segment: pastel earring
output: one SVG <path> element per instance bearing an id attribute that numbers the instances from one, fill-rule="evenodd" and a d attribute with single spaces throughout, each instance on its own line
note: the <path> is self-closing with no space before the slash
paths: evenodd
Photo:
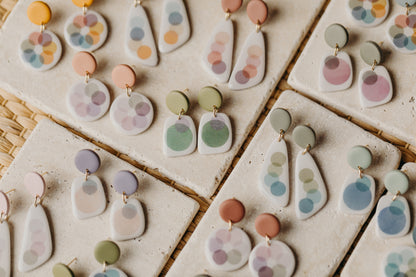
<path id="1" fill-rule="evenodd" d="M 40 26 L 40 31 L 31 32 L 30 34 L 26 35 L 20 44 L 19 51 L 19 55 L 23 63 L 30 68 L 37 71 L 45 71 L 50 69 L 56 65 L 60 59 L 62 52 L 62 46 L 58 37 L 52 32 L 46 29 L 46 24 L 50 21 L 52 14 L 50 7 L 45 3 L 41 1 L 34 1 L 28 6 L 27 15 L 30 21 L 35 24 Z"/>
<path id="2" fill-rule="evenodd" d="M 352 65 L 350 57 L 346 52 L 339 50 L 342 48 L 348 43 L 349 37 L 347 30 L 341 24 L 332 24 L 325 30 L 325 40 L 328 45 L 334 49 L 333 53 L 325 55 L 322 60 L 319 78 L 319 87 L 320 91 L 328 92 L 335 91 L 344 90 L 350 87 L 352 83 L 353 74 L 352 69 Z"/>
<path id="3" fill-rule="evenodd" d="M 158 56 L 156 47 L 155 42 L 149 21 L 145 10 L 142 5 L 141 0 L 134 0 L 134 3 L 131 8 L 128 16 L 127 27 L 127 33 L 125 37 L 125 48 L 126 52 L 130 58 L 138 62 L 143 65 L 150 66 L 156 66 L 158 63 Z"/>
<path id="4" fill-rule="evenodd" d="M 221 107 L 223 103 L 222 93 L 217 88 L 210 86 L 208 86 L 201 89 L 198 95 L 198 101 L 200 106 L 209 113 L 204 113 L 200 121 L 198 133 L 198 150 L 200 154 L 214 154 L 227 152 L 231 148 L 232 140 L 232 130 L 231 123 L 227 115 L 223 113 L 218 113 L 218 111 Z"/>
<path id="5" fill-rule="evenodd" d="M 266 59 L 266 52 L 264 36 L 261 27 L 267 19 L 268 13 L 267 4 L 261 0 L 251 0 L 247 6 L 247 14 L 250 20 L 255 24 L 256 28 L 248 37 L 245 42 L 242 51 L 239 56 L 232 72 L 228 85 L 231 90 L 240 90 L 252 87 L 260 83 L 263 79 L 265 73 Z"/>
<path id="6" fill-rule="evenodd" d="M 67 43 L 74 49 L 78 51 L 87 51 L 92 52 L 103 46 L 108 34 L 108 28 L 105 19 L 98 13 L 88 9 L 92 4 L 94 0 L 72 0 L 72 3 L 83 10 L 74 14 L 67 19 L 64 29 L 64 35 Z"/>
<path id="7" fill-rule="evenodd" d="M 67 106 L 72 116 L 81 121 L 95 121 L 102 117 L 108 110 L 110 103 L 110 95 L 106 86 L 99 80 L 91 78 L 91 75 L 95 72 L 97 65 L 96 61 L 93 55 L 87 52 L 79 52 L 73 56 L 72 65 L 75 72 L 80 76 L 84 76 L 84 80 L 78 82 L 71 87 L 67 95 Z"/>
<path id="8" fill-rule="evenodd" d="M 74 258 L 73 260 L 68 263 L 69 264 L 58 263 L 53 266 L 52 271 L 54 277 L 75 277 L 74 273 L 73 272 L 69 266 L 77 260 L 77 258 Z"/>
<path id="9" fill-rule="evenodd" d="M 412 54 L 416 53 L 415 29 L 416 27 L 416 13 L 410 13 L 411 8 L 416 5 L 416 0 L 395 0 L 395 2 L 401 6 L 406 8 L 405 14 L 399 14 L 392 17 L 387 26 L 387 35 L 391 43 L 396 50 L 402 53 L 407 54 Z"/>
<path id="10" fill-rule="evenodd" d="M 128 277 L 125 273 L 119 269 L 114 267 L 108 267 L 106 266 L 114 264 L 119 260 L 121 253 L 119 246 L 115 242 L 108 240 L 99 242 L 95 247 L 94 252 L 95 259 L 104 267 L 101 269 L 99 269 L 90 274 L 89 277 L 115 276 L 120 277 Z"/>
<path id="11" fill-rule="evenodd" d="M 48 261 L 52 253 L 52 241 L 49 223 L 44 209 L 42 205 L 42 201 L 45 194 L 45 182 L 42 176 L 35 172 L 29 172 L 24 178 L 24 185 L 28 191 L 34 198 L 34 205 L 30 206 L 25 222 L 24 229 L 21 252 L 19 257 L 18 266 L 18 270 L 21 272 L 28 272 L 38 267 Z"/>
<path id="12" fill-rule="evenodd" d="M 372 162 L 372 153 L 367 147 L 358 145 L 353 147 L 349 150 L 347 159 L 348 163 L 352 169 L 356 170 L 356 173 L 352 173 L 348 175 L 344 182 L 339 208 L 343 212 L 349 214 L 366 214 L 373 208 L 375 196 L 375 182 L 373 177 L 362 172 L 370 166 Z"/>
<path id="13" fill-rule="evenodd" d="M 183 0 L 164 0 L 162 10 L 162 17 L 159 35 L 158 45 L 159 51 L 163 53 L 167 53 L 172 51 L 178 48 L 188 41 L 191 33 L 189 21 L 187 14 L 186 8 Z"/>
<path id="14" fill-rule="evenodd" d="M 99 169 L 101 162 L 97 153 L 89 149 L 83 149 L 77 153 L 74 160 L 76 168 L 86 176 L 81 176 L 74 179 L 72 183 L 71 190 L 72 210 L 75 217 L 79 219 L 87 219 L 101 214 L 105 210 L 107 202 L 103 186 L 101 181 L 96 175 L 92 175 Z"/>
<path id="15" fill-rule="evenodd" d="M 390 6 L 389 4 L 389 0 L 382 0 L 378 1 L 366 0 L 361 1 L 353 0 L 348 0 L 347 8 L 347 12 L 354 23 L 360 26 L 365 27 L 374 27 L 382 23 L 388 15 Z"/>
<path id="16" fill-rule="evenodd" d="M 388 252 L 384 259 L 382 264 L 382 268 L 380 272 L 384 272 L 382 276 L 386 277 L 395 276 L 411 276 L 414 271 L 414 262 L 416 258 L 416 248 L 411 246 L 396 246 Z"/>
<path id="17" fill-rule="evenodd" d="M 7 194 L 16 190 L 14 189 L 7 192 L 0 191 L 0 243 L 2 246 L 0 250 L 0 272 L 5 276 L 11 276 L 11 239 L 10 230 L 8 222 L 10 209 L 10 202 L 9 198 Z"/>
<path id="18" fill-rule="evenodd" d="M 256 245 L 250 254 L 249 261 L 249 266 L 252 276 L 292 276 L 296 265 L 295 257 L 292 251 L 284 242 L 272 239 L 278 235 L 280 231 L 280 222 L 275 215 L 268 213 L 263 213 L 258 216 L 255 221 L 255 228 L 258 234 L 265 238 L 266 240 Z"/>
<path id="19" fill-rule="evenodd" d="M 233 271 L 238 269 L 245 265 L 249 257 L 251 249 L 251 243 L 247 234 L 241 229 L 232 225 L 239 222 L 243 219 L 245 213 L 245 209 L 243 204 L 235 198 L 223 201 L 219 208 L 219 213 L 222 219 L 230 225 L 226 228 L 219 228 L 212 232 L 206 241 L 205 246 L 205 255 L 210 264 L 217 270 L 228 271 Z"/>
<path id="20" fill-rule="evenodd" d="M 118 241 L 134 239 L 141 236 L 145 229 L 145 217 L 141 203 L 136 198 L 128 198 L 137 191 L 139 183 L 135 174 L 129 171 L 122 170 L 115 175 L 113 182 L 113 187 L 122 197 L 114 202 L 111 208 L 110 218 L 111 234 L 111 238 Z"/>
<path id="21" fill-rule="evenodd" d="M 385 67 L 380 65 L 382 58 L 382 52 L 378 44 L 372 41 L 368 41 L 363 43 L 360 49 L 360 56 L 366 64 L 370 66 L 361 70 L 359 76 L 359 92 L 361 105 L 366 108 L 378 106 L 390 102 L 393 95 L 393 89 L 391 79 L 389 73 Z"/>
<path id="22" fill-rule="evenodd" d="M 316 144 L 316 136 L 314 131 L 311 127 L 303 125 L 295 127 L 292 135 L 296 144 L 305 150 L 299 152 L 296 159 L 295 174 L 295 199 L 296 207 L 295 209 L 298 219 L 304 220 L 310 217 L 319 211 L 325 204 L 327 200 L 327 193 L 325 185 L 319 169 L 310 152 L 310 151 Z"/>
<path id="23" fill-rule="evenodd" d="M 377 235 L 383 239 L 401 237 L 408 233 L 410 228 L 410 209 L 407 200 L 401 195 L 407 192 L 409 184 L 409 180 L 407 176 L 403 171 L 397 170 L 393 170 L 386 174 L 384 178 L 384 182 L 385 186 L 388 191 L 388 194 L 383 196 L 379 199 L 376 211 L 377 226 L 376 231 Z"/>
<path id="24" fill-rule="evenodd" d="M 270 112 L 269 120 L 275 132 L 279 134 L 278 138 L 272 142 L 267 151 L 262 168 L 259 181 L 260 190 L 264 192 L 271 200 L 273 200 L 277 207 L 284 207 L 288 204 L 290 192 L 289 183 L 289 162 L 287 146 L 285 141 L 284 136 L 290 126 L 292 121 L 290 113 L 286 109 L 277 108 Z"/>
<path id="25" fill-rule="evenodd" d="M 174 90 L 169 93 L 166 98 L 166 105 L 171 112 L 175 114 L 167 118 L 164 125 L 163 138 L 163 151 L 166 156 L 171 157 L 183 156 L 188 155 L 195 151 L 197 139 L 197 135 L 194 122 L 190 116 L 186 115 L 190 107 L 190 103 L 188 97 L 181 91 Z"/>
<path id="26" fill-rule="evenodd" d="M 220 83 L 226 83 L 229 79 L 231 71 L 234 45 L 234 30 L 233 23 L 231 19 L 231 14 L 237 11 L 241 7 L 243 0 L 222 0 L 221 2 L 223 11 L 225 12 L 225 18 L 216 26 L 210 39 L 203 53 L 203 63 L 207 71 Z"/>
<path id="27" fill-rule="evenodd" d="M 110 108 L 110 118 L 113 125 L 120 133 L 127 135 L 136 135 L 141 133 L 148 129 L 152 123 L 154 114 L 154 112 L 152 104 L 148 98 L 140 93 L 136 92 L 132 92 L 132 88 L 135 84 L 136 80 L 136 75 L 133 69 L 129 65 L 121 64 L 115 67 L 112 72 L 112 80 L 117 87 L 124 89 L 125 93 L 117 97 L 113 102 Z"/>

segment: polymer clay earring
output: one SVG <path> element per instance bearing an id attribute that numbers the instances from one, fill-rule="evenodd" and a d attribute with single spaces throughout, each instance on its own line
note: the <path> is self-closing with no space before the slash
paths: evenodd
<path id="1" fill-rule="evenodd" d="M 400 195 L 403 194 L 408 190 L 409 180 L 407 176 L 403 171 L 397 170 L 393 170 L 386 174 L 384 178 L 384 182 L 385 186 L 388 191 L 388 194 L 381 197 L 378 202 L 376 213 L 377 225 L 376 232 L 378 236 L 384 239 L 397 237 L 401 237 L 409 232 L 410 224 L 410 209 L 406 199 Z"/>
<path id="2" fill-rule="evenodd" d="M 272 239 L 278 235 L 280 231 L 280 222 L 275 215 L 268 213 L 263 213 L 258 216 L 255 221 L 255 226 L 257 233 L 266 239 L 266 240 L 256 245 L 251 252 L 249 259 L 249 266 L 252 276 L 258 277 L 263 276 L 274 276 L 289 277 L 293 274 L 296 264 L 294 255 L 291 249 L 284 243 L 280 241 Z"/>
<path id="3" fill-rule="evenodd" d="M 287 110 L 281 108 L 277 108 L 270 112 L 269 120 L 273 128 L 280 136 L 272 142 L 267 151 L 260 175 L 259 182 L 260 190 L 264 192 L 269 198 L 273 200 L 277 207 L 284 207 L 288 204 L 289 198 L 289 163 L 287 147 L 284 136 L 291 124 L 292 120 L 290 114 Z"/>
<path id="4" fill-rule="evenodd" d="M 103 268 L 95 271 L 88 276 L 91 277 L 128 277 L 125 273 L 119 269 L 114 267 L 106 267 L 115 263 L 119 260 L 121 252 L 119 246 L 113 241 L 106 240 L 100 242 L 95 246 L 94 253 L 95 258 L 97 262 L 103 265 Z"/>
<path id="5" fill-rule="evenodd" d="M 65 24 L 64 31 L 64 35 L 67 42 L 71 47 L 78 51 L 87 51 L 92 52 L 102 46 L 106 39 L 108 34 L 108 28 L 105 19 L 98 13 L 88 9 L 92 4 L 94 0 L 72 0 L 73 4 L 82 9 L 82 11 L 76 13 L 69 17 Z"/>
<path id="6" fill-rule="evenodd" d="M 365 27 L 374 27 L 380 24 L 384 21 L 387 16 L 389 12 L 389 0 L 348 0 L 347 5 L 347 12 L 350 16 L 354 23 L 360 26 Z"/>
<path id="7" fill-rule="evenodd" d="M 265 42 L 263 33 L 261 29 L 262 24 L 266 21 L 268 14 L 268 9 L 266 3 L 261 0 L 251 0 L 247 6 L 247 14 L 249 18 L 256 26 L 255 31 L 250 34 L 246 40 L 243 49 L 238 58 L 235 66 L 231 74 L 229 84 L 229 88 L 233 90 L 240 90 L 252 87 L 260 83 L 263 79 L 265 71 L 266 59 L 265 61 L 266 55 Z"/>
<path id="8" fill-rule="evenodd" d="M 62 46 L 58 37 L 52 32 L 46 29 L 46 24 L 50 21 L 52 14 L 50 7 L 45 3 L 41 1 L 34 1 L 28 6 L 27 15 L 30 21 L 35 24 L 40 26 L 40 31 L 35 31 L 25 36 L 20 44 L 19 51 L 19 55 L 23 63 L 31 69 L 39 71 L 44 71 L 50 69 L 56 65 L 60 59 L 62 52 Z"/>
<path id="9" fill-rule="evenodd" d="M 316 144 L 316 136 L 314 131 L 310 126 L 300 125 L 295 128 L 292 135 L 296 144 L 305 150 L 299 152 L 296 159 L 295 174 L 295 199 L 296 207 L 295 209 L 297 217 L 302 220 L 309 218 L 320 210 L 325 204 L 327 200 L 327 194 L 326 187 L 318 167 L 312 156 L 309 152 Z"/>
<path id="10" fill-rule="evenodd" d="M 209 262 L 215 269 L 225 271 L 233 271 L 242 267 L 247 261 L 249 257 L 251 249 L 251 243 L 247 234 L 240 228 L 233 226 L 233 224 L 240 222 L 243 218 L 245 214 L 245 209 L 243 204 L 235 198 L 223 201 L 219 208 L 219 213 L 222 219 L 229 224 L 229 228 L 220 228 L 211 233 L 205 244 L 205 255 Z"/>
<path id="11" fill-rule="evenodd" d="M 120 88 L 125 90 L 125 94 L 119 95 L 113 102 L 110 108 L 110 118 L 112 123 L 120 133 L 127 135 L 136 135 L 143 132 L 149 128 L 153 120 L 154 112 L 152 104 L 148 98 L 140 93 L 131 91 L 136 81 L 136 75 L 133 69 L 129 65 L 121 64 L 115 67 L 112 72 L 112 79 L 115 85 Z"/>
<path id="12" fill-rule="evenodd" d="M 172 51 L 178 48 L 188 41 L 191 33 L 190 26 L 185 5 L 183 0 L 164 0 L 162 10 L 162 18 L 158 42 L 159 51 L 163 53 L 167 53 Z"/>
<path id="13" fill-rule="evenodd" d="M 171 157 L 182 156 L 190 154 L 195 151 L 196 146 L 197 136 L 195 125 L 191 117 L 186 115 L 185 115 L 189 110 L 190 106 L 188 97 L 181 91 L 174 90 L 169 93 L 166 98 L 166 105 L 171 112 L 175 114 L 167 118 L 164 125 L 163 138 L 163 151 L 166 156 Z"/>
<path id="14" fill-rule="evenodd" d="M 387 35 L 394 48 L 398 51 L 405 54 L 412 54 L 416 53 L 416 13 L 410 13 L 410 9 L 416 4 L 416 0 L 395 0 L 395 2 L 401 6 L 406 8 L 405 14 L 399 14 L 392 17 L 387 26 Z"/>
<path id="15" fill-rule="evenodd" d="M 234 30 L 233 23 L 231 19 L 231 14 L 237 11 L 241 7 L 243 0 L 222 0 L 221 2 L 223 11 L 225 12 L 225 18 L 216 26 L 210 39 L 203 53 L 203 63 L 206 69 L 218 82 L 223 83 L 227 82 L 229 79 L 231 71 L 234 45 Z"/>
<path id="16" fill-rule="evenodd" d="M 382 266 L 383 277 L 406 276 L 410 276 L 414 275 L 415 271 L 416 263 L 416 248 L 408 246 L 399 246 L 394 248 L 388 252 L 383 261 Z"/>
<path id="17" fill-rule="evenodd" d="M 198 150 L 200 154 L 214 154 L 227 152 L 230 148 L 232 143 L 232 132 L 231 123 L 227 115 L 223 113 L 218 113 L 218 111 L 221 107 L 223 103 L 222 93 L 214 87 L 208 86 L 201 89 L 198 95 L 198 100 L 199 104 L 202 108 L 211 113 L 205 113 L 202 117 L 200 121 L 198 133 Z"/>
<path id="18" fill-rule="evenodd" d="M 158 62 L 158 56 L 154 38 L 147 15 L 145 10 L 142 6 L 141 0 L 134 0 L 134 3 L 130 9 L 128 17 L 127 30 L 127 34 L 125 37 L 125 50 L 129 57 L 143 65 L 150 66 L 156 66 Z"/>
<path id="19" fill-rule="evenodd" d="M 368 41 L 363 43 L 360 49 L 360 53 L 362 60 L 370 66 L 361 70 L 359 76 L 359 90 L 361 105 L 366 108 L 378 106 L 387 103 L 392 99 L 393 93 L 393 89 L 391 79 L 387 69 L 383 66 L 379 65 L 382 60 L 382 52 L 378 44 L 372 41 Z"/>
<path id="20" fill-rule="evenodd" d="M 126 170 L 120 170 L 115 176 L 113 182 L 113 186 L 116 191 L 117 192 L 122 195 L 122 199 L 119 199 L 114 202 L 111 208 L 110 218 L 111 234 L 111 238 L 118 241 L 134 239 L 141 236 L 145 229 L 145 217 L 141 203 L 136 198 L 128 198 L 137 191 L 139 183 L 135 174 Z"/>
<path id="21" fill-rule="evenodd" d="M 73 56 L 72 66 L 77 75 L 84 76 L 84 80 L 78 82 L 71 87 L 67 95 L 67 106 L 72 116 L 81 121 L 94 121 L 102 117 L 108 110 L 110 103 L 110 95 L 106 86 L 101 81 L 89 77 L 95 72 L 97 65 L 96 61 L 93 55 L 87 52 L 79 52 Z"/>
<path id="22" fill-rule="evenodd" d="M 28 272 L 38 267 L 47 261 L 51 257 L 52 251 L 52 241 L 50 228 L 47 216 L 43 207 L 42 202 L 45 192 L 45 182 L 42 176 L 35 172 L 29 172 L 24 178 L 24 185 L 28 191 L 34 198 L 34 205 L 30 206 L 25 222 L 21 252 L 19 257 L 18 266 L 18 270 L 21 272 Z"/>
<path id="23" fill-rule="evenodd" d="M 106 207 L 106 198 L 102 183 L 98 177 L 92 174 L 98 170 L 101 164 L 100 158 L 97 153 L 89 149 L 83 149 L 78 152 L 75 157 L 75 167 L 86 176 L 81 176 L 74 179 L 71 189 L 72 209 L 74 216 L 79 219 L 86 219 L 102 214 Z"/>
<path id="24" fill-rule="evenodd" d="M 7 192 L 0 191 L 0 245 L 2 246 L 0 249 L 0 273 L 4 276 L 11 276 L 11 241 L 10 230 L 8 222 L 9 215 L 10 209 L 10 204 L 9 197 L 6 195 L 10 192 L 15 190 Z"/>
<path id="25" fill-rule="evenodd" d="M 349 164 L 352 169 L 356 170 L 357 173 L 352 173 L 348 175 L 344 182 L 343 189 L 339 207 L 341 211 L 350 214 L 366 214 L 373 208 L 375 195 L 375 182 L 373 177 L 362 172 L 372 164 L 372 155 L 370 150 L 364 146 L 358 145 L 353 147 L 349 150 L 347 159 Z"/>
<path id="26" fill-rule="evenodd" d="M 73 272 L 69 266 L 77 260 L 77 258 L 75 258 L 67 264 L 59 263 L 55 264 L 53 268 L 52 267 L 52 272 L 54 277 L 73 277 L 75 276 Z"/>
<path id="27" fill-rule="evenodd" d="M 352 83 L 352 65 L 350 57 L 346 52 L 339 50 L 342 48 L 348 43 L 349 37 L 348 32 L 341 24 L 332 24 L 325 30 L 325 40 L 329 47 L 334 48 L 334 52 L 326 55 L 322 59 L 319 77 L 319 90 L 326 92 L 344 90 L 350 87 Z"/>

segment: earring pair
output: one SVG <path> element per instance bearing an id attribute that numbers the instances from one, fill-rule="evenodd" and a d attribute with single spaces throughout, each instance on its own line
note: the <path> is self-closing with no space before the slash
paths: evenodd
<path id="1" fill-rule="evenodd" d="M 198 150 L 200 154 L 211 154 L 224 153 L 230 149 L 232 142 L 232 132 L 231 123 L 227 115 L 223 113 L 218 113 L 223 104 L 223 98 L 221 93 L 216 87 L 208 86 L 200 90 L 198 96 L 198 102 L 201 107 L 208 112 L 203 115 L 200 121 L 198 133 Z M 190 107 L 190 102 L 186 94 L 180 91 L 172 91 L 167 95 L 166 102 L 168 109 L 176 115 L 168 118 L 165 122 L 163 136 L 163 151 L 166 156 L 171 157 L 182 156 L 190 154 L 195 150 L 197 143 L 197 137 L 195 125 L 191 117 L 186 115 Z"/>
<path id="2" fill-rule="evenodd" d="M 235 12 L 242 6 L 242 0 L 222 0 L 222 8 L 225 13 L 225 20 L 223 20 L 216 26 L 207 46 L 203 53 L 203 63 L 206 69 L 218 82 L 225 83 L 229 81 L 229 88 L 233 90 L 242 90 L 256 85 L 261 82 L 264 76 L 265 68 L 265 47 L 264 36 L 261 30 L 261 26 L 266 21 L 268 14 L 267 4 L 261 0 L 251 0 L 247 6 L 247 14 L 249 18 L 256 26 L 256 30 L 250 34 L 246 41 L 234 67 L 233 71 L 231 71 L 234 45 L 234 28 L 231 19 L 231 14 Z"/>

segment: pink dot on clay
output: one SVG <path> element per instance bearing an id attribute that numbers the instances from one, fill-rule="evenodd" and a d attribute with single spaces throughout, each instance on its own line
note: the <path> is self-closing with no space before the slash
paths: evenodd
<path id="1" fill-rule="evenodd" d="M 35 172 L 28 172 L 24 178 L 24 184 L 26 188 L 33 196 L 34 197 L 39 196 L 37 197 L 41 197 L 44 195 L 45 189 L 45 182 L 42 176 L 39 174 Z"/>
<path id="2" fill-rule="evenodd" d="M 268 14 L 268 9 L 266 3 L 261 0 L 252 0 L 248 3 L 247 8 L 247 14 L 250 20 L 255 24 L 262 24 L 266 21 Z"/>
<path id="3" fill-rule="evenodd" d="M 72 66 L 76 73 L 82 76 L 86 76 L 86 73 L 91 74 L 95 72 L 97 65 L 96 61 L 93 55 L 87 52 L 83 51 L 74 55 L 72 62 Z"/>
<path id="4" fill-rule="evenodd" d="M 243 1 L 241 0 L 221 0 L 222 8 L 227 14 L 227 12 L 232 13 L 238 10 L 241 6 Z"/>
<path id="5" fill-rule="evenodd" d="M 125 89 L 127 85 L 129 87 L 133 87 L 136 81 L 136 76 L 134 71 L 130 66 L 123 64 L 119 64 L 113 69 L 112 74 L 112 79 L 115 85 L 120 88 Z"/>

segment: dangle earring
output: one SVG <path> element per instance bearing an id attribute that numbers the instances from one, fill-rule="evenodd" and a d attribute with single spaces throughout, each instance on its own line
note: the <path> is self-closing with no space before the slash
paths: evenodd
<path id="1" fill-rule="evenodd" d="M 287 147 L 284 136 L 291 124 L 292 120 L 290 114 L 286 109 L 277 108 L 270 112 L 269 120 L 273 128 L 279 135 L 277 139 L 273 141 L 269 147 L 265 156 L 265 160 L 263 164 L 259 180 L 260 190 L 264 192 L 268 197 L 274 201 L 277 207 L 283 207 L 287 206 L 289 199 L 289 163 Z"/>
<path id="2" fill-rule="evenodd" d="M 150 66 L 156 66 L 158 63 L 158 56 L 156 48 L 155 42 L 148 18 L 145 10 L 142 6 L 142 0 L 134 0 L 134 3 L 130 10 L 128 17 L 127 28 L 127 33 L 125 37 L 125 50 L 129 57 L 143 65 Z"/>
<path id="3" fill-rule="evenodd" d="M 229 271 L 233 271 L 242 267 L 247 261 L 249 257 L 251 249 L 251 243 L 247 234 L 240 228 L 233 226 L 233 224 L 240 222 L 243 218 L 245 214 L 245 209 L 243 204 L 235 198 L 223 201 L 219 208 L 219 213 L 222 219 L 229 224 L 229 228 L 220 228 L 211 233 L 205 244 L 205 255 L 209 262 L 216 270 Z"/>
<path id="4" fill-rule="evenodd" d="M 342 212 L 349 214 L 366 214 L 373 208 L 375 195 L 375 182 L 373 177 L 362 172 L 372 164 L 372 152 L 365 146 L 358 145 L 351 148 L 349 151 L 347 159 L 351 168 L 358 171 L 358 173 L 352 173 L 345 179 L 339 207 Z"/>
<path id="5" fill-rule="evenodd" d="M 397 246 L 390 250 L 387 254 L 384 259 L 382 265 L 383 277 L 400 276 L 410 276 L 415 272 L 414 266 L 416 258 L 416 248 L 409 246 Z"/>
<path id="6" fill-rule="evenodd" d="M 73 4 L 82 9 L 82 12 L 78 12 L 69 17 L 65 24 L 64 35 L 67 42 L 72 48 L 78 51 L 87 51 L 92 52 L 102 46 L 106 39 L 108 34 L 108 28 L 105 19 L 97 12 L 89 10 L 88 9 L 92 4 L 94 0 L 72 0 Z"/>
<path id="7" fill-rule="evenodd" d="M 376 231 L 379 237 L 384 239 L 397 237 L 401 237 L 408 233 L 410 228 L 410 209 L 406 199 L 400 195 L 408 191 L 409 181 L 408 176 L 403 171 L 397 170 L 393 170 L 386 174 L 384 178 L 384 182 L 385 186 L 388 191 L 388 194 L 383 196 L 379 199 L 376 211 L 377 226 Z"/>
<path id="8" fill-rule="evenodd" d="M 73 272 L 70 267 L 71 264 L 77 261 L 77 258 L 75 258 L 67 264 L 59 263 L 55 264 L 52 269 L 53 276 L 56 277 L 75 277 L 74 273 Z"/>
<path id="9" fill-rule="evenodd" d="M 296 214 L 299 219 L 303 220 L 309 218 L 320 210 L 325 204 L 327 200 L 327 194 L 326 187 L 318 167 L 312 156 L 309 152 L 316 144 L 316 136 L 313 129 L 304 125 L 300 125 L 295 128 L 292 135 L 296 144 L 305 149 L 299 152 L 296 159 L 295 176 L 295 190 Z"/>
<path id="10" fill-rule="evenodd" d="M 207 71 L 220 83 L 226 83 L 229 79 L 231 71 L 234 45 L 234 30 L 233 23 L 231 19 L 231 14 L 237 11 L 241 7 L 243 0 L 222 0 L 221 2 L 223 11 L 225 12 L 225 18 L 216 26 L 203 54 L 203 63 Z"/>
<path id="11" fill-rule="evenodd" d="M 348 0 L 347 8 L 347 12 L 350 16 L 354 23 L 360 26 L 365 27 L 374 27 L 380 24 L 384 21 L 387 16 L 389 12 L 389 0 Z"/>
<path id="12" fill-rule="evenodd" d="M 108 110 L 110 103 L 110 95 L 106 86 L 101 81 L 89 77 L 95 72 L 97 65 L 96 61 L 93 55 L 87 52 L 78 52 L 73 58 L 72 63 L 72 67 L 77 74 L 81 76 L 85 76 L 84 80 L 78 82 L 71 87 L 67 95 L 67 106 L 72 116 L 81 121 L 94 121 L 102 117 Z"/>
<path id="13" fill-rule="evenodd" d="M 100 157 L 93 151 L 88 149 L 84 149 L 79 151 L 75 157 L 75 165 L 79 171 L 86 175 L 75 178 L 72 184 L 71 191 L 72 207 L 73 215 L 79 219 L 86 219 L 102 214 L 106 207 L 106 198 L 102 183 L 98 177 L 92 174 L 98 170 L 101 164 Z"/>
<path id="14" fill-rule="evenodd" d="M 324 56 L 322 60 L 319 78 L 319 87 L 320 91 L 327 92 L 344 90 L 350 87 L 352 83 L 352 65 L 350 57 L 346 52 L 339 50 L 342 48 L 348 43 L 349 37 L 347 30 L 341 24 L 332 24 L 325 30 L 325 40 L 328 45 L 336 50 L 332 53 Z"/>
<path id="15" fill-rule="evenodd" d="M 2 246 L 0 249 L 0 272 L 5 276 L 11 276 L 11 239 L 9 226 L 8 222 L 10 209 L 10 202 L 9 197 L 6 195 L 16 189 L 13 189 L 7 192 L 0 191 L 0 245 Z"/>
<path id="16" fill-rule="evenodd" d="M 168 108 L 174 115 L 167 118 L 164 125 L 163 138 L 163 151 L 166 156 L 171 157 L 184 156 L 190 154 L 195 151 L 196 146 L 197 136 L 195 125 L 191 117 L 185 114 L 189 111 L 190 105 L 188 97 L 181 91 L 174 90 L 169 93 L 166 98 L 166 104 Z"/>
<path id="17" fill-rule="evenodd" d="M 134 239 L 141 236 L 145 229 L 145 218 L 142 206 L 138 200 L 134 198 L 128 198 L 137 191 L 139 183 L 135 174 L 129 171 L 121 170 L 115 175 L 113 182 L 113 186 L 116 191 L 117 192 L 122 195 L 122 199 L 119 199 L 114 202 L 111 208 L 110 218 L 111 234 L 111 238 L 118 241 Z"/>
<path id="18" fill-rule="evenodd" d="M 41 1 L 34 1 L 28 6 L 27 15 L 30 21 L 35 24 L 40 26 L 40 31 L 31 32 L 31 33 L 25 36 L 19 47 L 19 55 L 23 63 L 30 68 L 37 71 L 45 71 L 55 66 L 60 59 L 62 52 L 62 46 L 58 37 L 52 32 L 46 29 L 46 24 L 50 21 L 52 14 L 50 7 L 45 3 Z"/>
<path id="19" fill-rule="evenodd" d="M 94 252 L 95 259 L 100 263 L 104 267 L 95 271 L 88 276 L 91 277 L 100 277 L 107 276 L 128 277 L 124 272 L 117 268 L 113 267 L 108 268 L 107 265 L 111 265 L 115 263 L 119 260 L 120 256 L 120 249 L 118 245 L 112 241 L 107 240 L 99 242 L 95 247 Z"/>
<path id="20" fill-rule="evenodd" d="M 218 113 L 218 111 L 221 107 L 223 103 L 222 93 L 214 87 L 208 86 L 201 89 L 198 95 L 198 101 L 200 106 L 207 111 L 213 113 L 205 113 L 202 117 L 200 121 L 198 133 L 198 150 L 200 154 L 214 154 L 227 152 L 230 148 L 232 143 L 232 132 L 231 123 L 227 115 L 223 113 Z"/>
<path id="21" fill-rule="evenodd" d="M 279 234 L 280 230 L 280 222 L 275 215 L 268 213 L 263 213 L 258 216 L 255 221 L 255 226 L 257 233 L 266 239 L 265 241 L 258 244 L 254 247 L 250 254 L 249 261 L 249 266 L 252 276 L 261 276 L 265 275 L 270 276 L 292 276 L 296 264 L 294 255 L 291 249 L 284 243 L 278 240 L 271 240 Z"/>
<path id="22" fill-rule="evenodd" d="M 368 41 L 363 43 L 360 49 L 360 55 L 364 62 L 371 66 L 370 68 L 365 68 L 360 71 L 359 78 L 359 90 L 361 105 L 366 108 L 378 106 L 389 102 L 393 95 L 393 89 L 391 79 L 387 69 L 383 66 L 379 65 L 382 60 L 382 51 L 376 42 Z"/>
<path id="23" fill-rule="evenodd" d="M 401 6 L 406 8 L 405 14 L 399 14 L 392 17 L 388 24 L 387 31 L 387 35 L 390 41 L 396 50 L 402 53 L 407 54 L 412 54 L 416 53 L 416 13 L 410 13 L 411 8 L 416 4 L 416 0 L 395 0 L 397 4 Z"/>
<path id="24" fill-rule="evenodd" d="M 125 90 L 125 94 L 119 95 L 113 102 L 110 108 L 110 118 L 112 123 L 120 133 L 127 135 L 136 135 L 143 132 L 149 128 L 153 120 L 154 112 L 153 107 L 149 99 L 140 93 L 131 91 L 136 81 L 136 75 L 133 69 L 129 65 L 121 64 L 115 67 L 112 72 L 112 79 L 115 85 L 120 88 Z"/>
<path id="25" fill-rule="evenodd" d="M 52 241 L 50 228 L 47 216 L 42 205 L 42 201 L 45 193 L 45 182 L 42 176 L 35 172 L 29 172 L 24 179 L 24 185 L 30 194 L 35 198 L 34 205 L 30 206 L 25 222 L 22 247 L 18 263 L 18 270 L 21 272 L 28 272 L 38 267 L 47 261 L 51 257 L 52 251 Z"/>
<path id="26" fill-rule="evenodd" d="M 256 26 L 256 30 L 249 35 L 244 44 L 243 49 L 238 58 L 235 66 L 231 74 L 230 80 L 228 85 L 231 90 L 240 90 L 252 87 L 260 83 L 263 79 L 265 71 L 266 59 L 266 53 L 264 36 L 260 26 L 266 21 L 268 14 L 268 9 L 266 3 L 261 0 L 251 0 L 247 6 L 247 13 L 249 18 Z"/>
<path id="27" fill-rule="evenodd" d="M 172 51 L 178 48 L 188 41 L 191 31 L 186 9 L 185 5 L 183 0 L 164 0 L 162 10 L 162 18 L 160 30 L 158 43 L 159 51 L 163 53 L 167 53 Z"/>

